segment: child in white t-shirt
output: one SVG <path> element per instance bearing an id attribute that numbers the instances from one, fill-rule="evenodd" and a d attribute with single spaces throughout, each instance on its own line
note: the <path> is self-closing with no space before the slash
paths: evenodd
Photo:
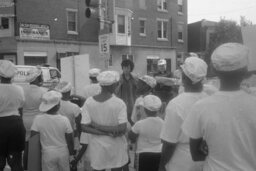
<path id="1" fill-rule="evenodd" d="M 69 122 L 68 118 L 57 113 L 60 107 L 61 93 L 54 91 L 50 91 L 45 93 L 42 97 L 42 101 L 39 107 L 40 111 L 46 114 L 36 116 L 32 125 L 31 130 L 31 137 L 36 134 L 40 134 L 40 141 L 42 148 L 42 171 L 70 171 L 69 160 L 69 156 L 74 154 L 73 133 L 70 122 Z"/>
<path id="2" fill-rule="evenodd" d="M 141 120 L 135 123 L 130 132 L 129 133 L 129 137 L 132 142 L 136 142 L 137 140 L 137 146 L 136 155 L 138 155 L 138 161 L 137 170 L 140 171 L 153 171 L 158 170 L 158 168 L 161 156 L 161 151 L 162 145 L 160 137 L 160 135 L 163 123 L 163 120 L 159 117 L 157 115 L 162 105 L 162 103 L 160 99 L 156 96 L 152 95 L 148 95 L 143 98 L 143 105 L 147 118 Z"/>

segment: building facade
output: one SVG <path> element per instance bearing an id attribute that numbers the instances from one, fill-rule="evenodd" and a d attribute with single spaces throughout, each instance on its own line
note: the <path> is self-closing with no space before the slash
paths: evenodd
<path id="1" fill-rule="evenodd" d="M 86 53 L 90 55 L 90 66 L 105 69 L 107 68 L 121 71 L 120 63 L 124 59 L 128 58 L 134 61 L 135 65 L 135 72 L 140 75 L 155 72 L 157 65 L 157 60 L 163 58 L 167 59 L 168 69 L 174 71 L 176 67 L 177 59 L 181 59 L 187 51 L 187 0 L 97 0 L 100 5 L 100 14 L 98 18 L 86 18 L 85 15 L 86 6 L 84 1 L 80 0 L 0 0 L 0 59 L 7 59 L 12 60 L 15 64 L 35 65 L 47 63 L 53 66 L 60 67 L 60 59 L 67 56 Z M 108 38 L 109 49 L 106 54 L 100 54 L 101 44 L 99 48 L 98 36 L 106 34 Z"/>
<path id="2" fill-rule="evenodd" d="M 194 52 L 196 53 L 203 58 L 204 58 L 205 51 L 206 51 L 209 46 L 209 45 L 211 38 L 211 37 L 215 31 L 215 27 L 217 23 L 217 22 L 210 21 L 203 19 L 203 20 L 193 23 L 188 24 L 188 52 Z"/>
<path id="3" fill-rule="evenodd" d="M 128 58 L 133 60 L 135 64 L 135 72 L 140 75 L 148 73 L 149 74 L 156 72 L 158 60 L 163 58 L 167 60 L 167 68 L 172 71 L 176 70 L 177 58 L 182 58 L 187 50 L 187 1 L 185 0 L 116 0 L 114 7 L 114 23 L 110 32 L 109 31 L 110 39 L 110 47 L 111 53 L 110 58 L 110 67 L 116 69 L 120 69 L 121 60 Z"/>

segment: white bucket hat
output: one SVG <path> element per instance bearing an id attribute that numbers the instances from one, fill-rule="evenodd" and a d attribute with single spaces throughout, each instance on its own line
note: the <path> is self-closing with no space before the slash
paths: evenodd
<path id="1" fill-rule="evenodd" d="M 28 76 L 27 74 L 26 81 L 29 82 L 33 82 L 36 78 L 42 74 L 42 72 L 41 68 L 37 67 L 35 68 L 33 68 L 28 71 Z"/>
<path id="2" fill-rule="evenodd" d="M 211 56 L 211 60 L 214 67 L 217 71 L 232 71 L 236 70 L 241 69 L 248 66 L 249 50 L 247 47 L 241 44 L 237 43 L 226 43 L 221 45 L 215 49 Z"/>
<path id="3" fill-rule="evenodd" d="M 89 70 L 89 77 L 97 77 L 101 71 L 101 70 L 97 68 L 93 68 Z"/>
<path id="4" fill-rule="evenodd" d="M 42 101 L 39 107 L 39 110 L 42 112 L 46 112 L 51 109 L 58 104 L 59 104 L 62 97 L 61 93 L 56 91 L 52 91 L 54 90 L 50 91 L 49 91 L 44 94 L 43 93 L 42 100 Z"/>
<path id="5" fill-rule="evenodd" d="M 97 79 L 100 85 L 102 86 L 106 86 L 111 85 L 119 81 L 120 77 L 118 72 L 114 71 L 104 71 L 100 73 L 97 77 Z"/>
<path id="6" fill-rule="evenodd" d="M 148 95 L 144 97 L 143 100 L 143 107 L 151 111 L 159 111 L 162 105 L 162 103 L 159 97 L 158 97 L 154 95 Z"/>
<path id="7" fill-rule="evenodd" d="M 11 61 L 7 60 L 0 60 L 0 75 L 1 77 L 10 78 L 14 77 L 17 71 L 16 67 L 15 66 Z"/>
<path id="8" fill-rule="evenodd" d="M 138 78 L 143 81 L 152 88 L 154 88 L 156 85 L 157 84 L 156 79 L 150 76 L 146 75 L 142 76 L 144 77 Z"/>
<path id="9" fill-rule="evenodd" d="M 162 59 L 158 60 L 158 65 L 166 65 L 166 60 L 165 59 Z"/>
<path id="10" fill-rule="evenodd" d="M 206 63 L 201 59 L 197 57 L 187 57 L 183 65 L 181 65 L 181 68 L 185 75 L 191 80 L 193 84 L 195 84 L 200 81 L 201 81 L 206 77 L 207 73 L 207 67 L 208 67 Z"/>
<path id="11" fill-rule="evenodd" d="M 55 90 L 61 93 L 65 93 L 71 90 L 72 88 L 72 86 L 70 82 L 62 81 L 55 87 Z"/>

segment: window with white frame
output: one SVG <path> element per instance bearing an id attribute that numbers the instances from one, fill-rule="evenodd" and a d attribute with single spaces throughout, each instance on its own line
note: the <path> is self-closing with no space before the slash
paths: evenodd
<path id="1" fill-rule="evenodd" d="M 146 29 L 145 24 L 146 26 L 145 22 L 146 24 L 146 19 L 141 18 L 139 19 L 139 23 L 140 35 L 142 36 L 146 36 Z"/>
<path id="2" fill-rule="evenodd" d="M 9 18 L 5 17 L 1 17 L 0 24 L 0 29 L 9 29 Z"/>
<path id="3" fill-rule="evenodd" d="M 183 0 L 178 0 L 178 14 L 183 14 Z"/>
<path id="4" fill-rule="evenodd" d="M 75 9 L 67 9 L 67 24 L 68 34 L 78 34 L 77 25 L 77 12 L 79 12 Z"/>
<path id="5" fill-rule="evenodd" d="M 117 30 L 118 28 L 118 33 L 124 34 L 125 32 L 125 16 L 123 15 L 118 15 L 117 18 L 117 22 L 118 26 Z"/>
<path id="6" fill-rule="evenodd" d="M 158 19 L 157 22 L 157 38 L 161 40 L 161 39 L 163 40 L 167 40 L 167 34 L 168 20 Z"/>
<path id="7" fill-rule="evenodd" d="M 183 29 L 183 24 L 178 24 L 178 42 L 183 43 L 184 42 L 183 38 L 184 40 L 183 35 L 183 31 L 184 27 Z"/>
<path id="8" fill-rule="evenodd" d="M 167 0 L 157 0 L 157 9 L 160 11 L 167 11 Z"/>

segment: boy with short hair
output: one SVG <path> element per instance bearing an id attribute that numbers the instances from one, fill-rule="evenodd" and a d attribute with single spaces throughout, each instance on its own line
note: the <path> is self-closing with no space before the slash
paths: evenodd
<path id="1" fill-rule="evenodd" d="M 160 99 L 156 96 L 152 95 L 148 95 L 143 98 L 143 104 L 145 112 L 147 116 L 147 118 L 141 120 L 135 123 L 130 132 L 129 133 L 129 137 L 133 143 L 134 142 L 137 141 L 137 148 L 136 153 L 138 156 L 138 165 L 137 170 L 140 171 L 154 171 L 158 170 L 158 168 L 161 156 L 161 151 L 162 145 L 160 137 L 161 130 L 163 125 L 163 120 L 159 117 L 157 115 L 162 105 L 162 103 Z"/>
<path id="2" fill-rule="evenodd" d="M 40 134 L 40 140 L 42 148 L 42 171 L 70 171 L 69 162 L 69 155 L 74 155 L 73 133 L 69 119 L 57 113 L 60 107 L 61 93 L 54 91 L 50 91 L 45 93 L 42 97 L 42 101 L 39 107 L 40 111 L 46 114 L 36 116 L 31 128 L 31 137 L 36 134 Z"/>

